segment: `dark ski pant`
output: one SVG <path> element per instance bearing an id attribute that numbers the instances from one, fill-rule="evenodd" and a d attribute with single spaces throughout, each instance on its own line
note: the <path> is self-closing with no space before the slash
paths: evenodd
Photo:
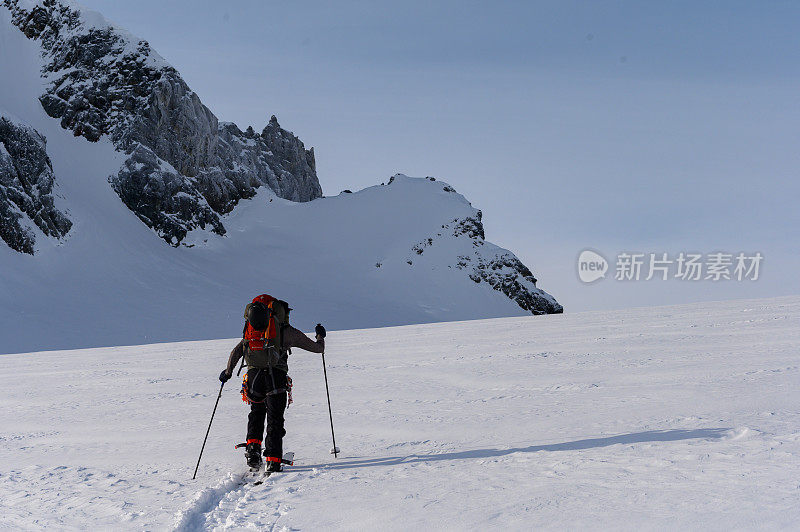
<path id="1" fill-rule="evenodd" d="M 251 410 L 248 417 L 247 440 L 263 440 L 264 452 L 265 456 L 282 457 L 282 440 L 286 433 L 284 427 L 284 414 L 287 404 L 287 392 L 283 391 L 267 395 L 275 389 L 285 389 L 287 381 L 285 373 L 279 370 L 273 370 L 272 377 L 267 369 L 249 368 L 248 372 L 249 396 L 253 399 L 259 399 L 263 398 L 263 402 L 251 402 Z M 265 432 L 265 420 L 266 422 L 266 435 Z M 273 376 L 275 383 L 273 388 Z"/>

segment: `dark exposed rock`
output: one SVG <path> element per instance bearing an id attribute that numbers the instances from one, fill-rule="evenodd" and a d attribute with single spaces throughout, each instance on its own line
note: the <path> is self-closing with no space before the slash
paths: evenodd
<path id="1" fill-rule="evenodd" d="M 149 44 L 107 24 L 87 25 L 77 7 L 57 0 L 45 0 L 31 8 L 17 0 L 1 0 L 12 13 L 12 21 L 27 37 L 40 41 L 45 62 L 42 74 L 48 83 L 40 102 L 49 116 L 59 119 L 62 127 L 93 142 L 107 134 L 116 147 L 132 157 L 110 181 L 127 206 L 144 222 L 171 244 L 179 243 L 189 230 L 209 224 L 220 234 L 225 232 L 217 215 L 231 211 L 240 199 L 253 197 L 260 186 L 267 186 L 280 197 L 294 201 L 309 201 L 323 195 L 316 174 L 313 148 L 308 151 L 297 137 L 280 127 L 274 115 L 260 135 L 250 127 L 244 132 L 233 124 L 221 123 L 187 85 L 178 72 L 150 48 Z M 179 201 L 162 195 L 176 190 L 184 194 Z M 145 158 L 145 167 L 133 171 Z M 149 177 L 142 174 L 145 168 L 153 172 Z M 141 198 L 134 195 L 146 191 Z"/>
<path id="2" fill-rule="evenodd" d="M 313 148 L 308 151 L 298 138 L 278 125 L 277 119 L 273 116 L 261 134 L 243 132 L 233 123 L 220 123 L 218 131 L 217 166 L 201 173 L 198 177 L 199 186 L 212 207 L 219 212 L 228 212 L 233 208 L 240 197 L 247 198 L 255 195 L 257 187 L 265 185 L 274 191 L 279 197 L 300 202 L 323 196 L 316 174 Z"/>
<path id="3" fill-rule="evenodd" d="M 126 151 L 130 151 L 137 143 L 148 147 L 159 157 L 170 164 L 179 174 L 189 178 L 197 177 L 202 171 L 215 167 L 217 162 L 216 148 L 218 131 L 218 121 L 211 111 L 203 105 L 199 98 L 172 68 L 165 68 L 158 79 L 149 80 L 145 100 L 131 99 L 132 107 L 141 102 L 142 107 L 135 110 L 135 115 L 128 127 L 121 131 L 115 131 L 111 136 Z M 142 68 L 144 76 L 150 71 Z"/>
<path id="4" fill-rule="evenodd" d="M 454 220 L 454 236 L 465 235 L 470 238 L 480 241 L 485 240 L 485 235 L 484 228 L 482 224 L 482 211 L 478 210 L 475 217 L 469 217 L 459 220 Z"/>
<path id="5" fill-rule="evenodd" d="M 14 203 L 8 198 L 4 187 L 0 186 L 0 236 L 10 247 L 16 251 L 33 255 L 34 251 L 35 237 L 33 233 L 30 229 L 23 226 L 20 222 L 22 215 Z M 3 177 L 5 170 L 6 160 L 4 160 L 4 154 L 0 151 L 0 177 Z"/>
<path id="6" fill-rule="evenodd" d="M 513 300 L 523 309 L 535 314 L 563 313 L 563 307 L 551 296 L 535 287 L 536 280 L 526 266 L 510 252 L 498 254 L 488 260 L 478 254 L 472 257 L 465 256 L 459 257 L 459 264 L 460 268 L 472 267 L 469 277 L 476 283 L 485 282 L 494 289 L 500 291 Z M 525 280 L 531 285 L 526 286 Z"/>
<path id="7" fill-rule="evenodd" d="M 0 237 L 14 250 L 30 254 L 34 254 L 35 234 L 23 223 L 25 216 L 48 237 L 60 238 L 67 234 L 72 225 L 69 219 L 54 206 L 53 191 L 55 179 L 51 162 L 46 152 L 46 140 L 35 129 L 0 116 Z"/>
<path id="8" fill-rule="evenodd" d="M 457 256 L 454 267 L 461 270 L 466 270 L 470 279 L 478 284 L 484 282 L 493 289 L 502 293 L 517 303 L 521 308 L 534 314 L 563 313 L 563 308 L 551 295 L 536 287 L 537 280 L 532 273 L 513 253 L 486 242 L 481 210 L 474 210 L 475 215 L 453 220 L 441 228 L 445 230 L 452 229 L 452 236 L 471 240 L 472 253 Z M 443 233 L 438 233 L 436 237 L 427 238 L 412 247 L 412 252 L 421 256 L 426 248 L 432 246 Z"/>
<path id="9" fill-rule="evenodd" d="M 427 238 L 412 247 L 412 251 L 419 255 L 423 254 L 425 248 L 429 247 L 429 246 L 433 245 L 433 238 Z"/>
<path id="10" fill-rule="evenodd" d="M 125 204 L 145 223 L 156 231 L 162 238 L 173 246 L 177 246 L 186 235 L 186 226 L 205 228 L 208 224 L 216 234 L 224 235 L 225 230 L 217 214 L 208 205 L 194 187 L 188 186 L 186 181 L 178 172 L 156 156 L 150 148 L 139 145 L 133 149 L 117 175 L 109 179 L 114 189 Z"/>

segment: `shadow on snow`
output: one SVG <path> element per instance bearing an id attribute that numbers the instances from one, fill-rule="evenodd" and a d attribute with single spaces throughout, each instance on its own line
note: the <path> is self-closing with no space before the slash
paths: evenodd
<path id="1" fill-rule="evenodd" d="M 337 461 L 332 463 L 312 465 L 299 465 L 291 469 L 295 471 L 305 471 L 315 468 L 340 469 L 409 464 L 450 460 L 491 458 L 504 456 L 516 453 L 530 453 L 544 451 L 571 451 L 605 447 L 619 444 L 623 445 L 650 442 L 664 442 L 699 439 L 714 440 L 723 438 L 731 429 L 727 428 L 713 428 L 711 429 L 679 430 L 656 430 L 598 438 L 585 439 L 561 443 L 504 449 L 483 449 L 427 455 L 413 455 L 366 459 L 354 459 Z"/>

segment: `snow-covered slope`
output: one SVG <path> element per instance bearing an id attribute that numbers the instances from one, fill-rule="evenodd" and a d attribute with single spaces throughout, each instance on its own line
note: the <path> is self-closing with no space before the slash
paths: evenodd
<path id="1" fill-rule="evenodd" d="M 286 448 L 297 453 L 296 467 L 258 487 L 240 485 L 244 457 L 232 447 L 244 437 L 247 408 L 240 400 L 236 381 L 226 384 L 196 481 L 190 480 L 219 386 L 217 375 L 234 340 L 225 340 L 0 356 L 4 400 L 0 415 L 0 527 L 7 529 L 211 529 L 360 530 L 701 529 L 706 530 L 794 528 L 799 521 L 800 417 L 797 392 L 800 380 L 800 297 L 593 313 L 516 318 L 331 332 L 326 353 L 337 440 L 344 454 L 333 459 L 320 356 L 296 351 L 290 360 L 295 402 L 288 410 Z"/>
<path id="2" fill-rule="evenodd" d="M 0 5 L 0 73 L 0 96 L 0 116 L 7 116 L 43 143 L 28 142 L 45 150 L 54 178 L 53 187 L 23 187 L 11 172 L 0 175 L 0 202 L 5 183 L 33 208 L 50 200 L 52 216 L 63 213 L 70 226 L 63 234 L 48 235 L 24 210 L 9 202 L 7 220 L 17 217 L 22 229 L 16 233 L 32 236 L 35 255 L 13 251 L 0 241 L 0 353 L 52 349 L 225 337 L 240 332 L 244 304 L 258 293 L 270 293 L 292 303 L 295 322 L 308 328 L 319 320 L 333 328 L 368 327 L 561 311 L 561 306 L 549 295 L 536 287 L 534 275 L 513 254 L 484 240 L 480 212 L 447 184 L 430 179 L 414 179 L 398 175 L 385 184 L 358 192 L 301 203 L 284 199 L 310 199 L 289 186 L 289 176 L 279 185 L 248 189 L 230 213 L 223 208 L 213 211 L 227 233 L 222 237 L 214 226 L 196 227 L 184 235 L 177 249 L 166 245 L 161 232 L 141 222 L 142 211 L 126 206 L 138 196 L 114 179 L 122 168 L 132 176 L 145 167 L 136 157 L 147 157 L 147 151 L 122 152 L 112 130 L 91 142 L 45 112 L 38 98 L 73 70 L 47 70 L 63 53 L 43 52 L 39 42 L 50 38 L 46 32 L 32 40 L 11 23 L 11 12 Z M 269 147 L 283 160 L 301 149 L 272 121 L 260 136 L 246 132 L 243 142 L 259 152 Z M 133 37 L 84 12 L 72 38 L 81 38 L 90 27 L 111 31 L 113 65 L 122 60 Z M 44 27 L 53 28 L 54 7 L 68 2 L 3 2 L 32 17 L 18 19 L 19 26 L 39 28 L 36 13 L 42 13 Z M 221 124 L 217 147 L 237 151 L 233 124 Z M 152 160 L 167 181 L 174 168 L 162 159 Z M 142 59 L 143 66 L 169 67 L 148 48 L 153 64 Z M 164 194 L 179 204 L 188 197 L 178 189 Z M 158 183 L 144 184 L 147 191 L 158 190 Z M 192 229 L 175 217 L 181 228 Z M 35 11 L 46 4 L 51 11 Z"/>

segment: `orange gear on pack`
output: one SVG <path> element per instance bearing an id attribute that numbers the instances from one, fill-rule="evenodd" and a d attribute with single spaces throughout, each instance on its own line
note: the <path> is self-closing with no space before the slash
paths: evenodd
<path id="1" fill-rule="evenodd" d="M 290 309 L 287 303 L 266 294 L 262 294 L 253 299 L 245 308 L 245 322 L 243 330 L 244 352 L 245 363 L 250 367 L 261 368 L 272 368 L 281 363 L 281 358 L 285 358 L 285 349 L 283 345 L 283 330 L 288 326 Z"/>

